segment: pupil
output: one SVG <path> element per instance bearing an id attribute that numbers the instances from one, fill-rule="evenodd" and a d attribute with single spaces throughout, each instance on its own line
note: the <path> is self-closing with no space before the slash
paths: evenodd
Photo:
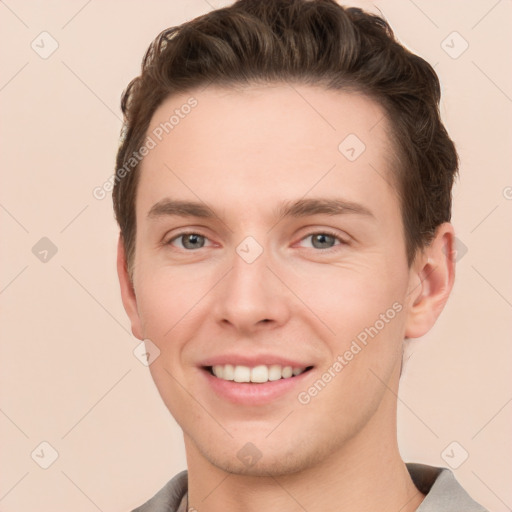
<path id="1" fill-rule="evenodd" d="M 200 242 L 199 244 L 199 239 L 202 238 L 201 235 L 194 234 L 190 234 L 185 236 L 184 241 L 184 246 L 187 248 L 191 248 L 193 249 L 201 246 Z"/>
<path id="2" fill-rule="evenodd" d="M 332 245 L 329 243 L 333 241 L 333 237 L 329 235 L 323 234 L 318 234 L 313 237 L 313 241 L 318 241 L 321 247 L 317 247 L 314 242 L 313 245 L 318 248 L 328 248 Z"/>

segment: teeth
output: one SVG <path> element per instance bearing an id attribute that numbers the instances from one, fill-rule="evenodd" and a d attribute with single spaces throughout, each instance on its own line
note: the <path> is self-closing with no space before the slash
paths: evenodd
<path id="1" fill-rule="evenodd" d="M 226 380 L 233 380 L 234 378 L 234 366 L 229 364 L 228 364 L 224 366 L 223 367 L 219 365 L 217 368 L 221 368 L 221 370 L 223 373 L 220 377 Z"/>
<path id="2" fill-rule="evenodd" d="M 269 373 L 268 369 L 265 365 L 261 365 L 255 367 L 250 370 L 250 378 L 251 382 L 259 383 L 263 383 L 268 381 Z"/>
<path id="3" fill-rule="evenodd" d="M 268 374 L 268 380 L 273 381 L 281 379 L 282 375 L 281 366 L 279 365 L 272 365 L 269 367 Z"/>
<path id="4" fill-rule="evenodd" d="M 264 383 L 270 381 L 275 381 L 284 378 L 288 378 L 299 375 L 306 370 L 305 368 L 276 365 L 261 365 L 251 368 L 247 366 L 225 364 L 227 365 L 216 365 L 212 367 L 212 371 L 215 376 L 224 380 L 233 381 L 243 383 L 251 382 L 256 383 Z"/>
<path id="5" fill-rule="evenodd" d="M 282 377 L 284 378 L 288 378 L 292 377 L 293 371 L 291 366 L 287 366 L 282 369 Z"/>
<path id="6" fill-rule="evenodd" d="M 235 366 L 234 373 L 234 381 L 237 382 L 250 382 L 251 378 L 251 371 L 249 367 L 241 366 Z"/>

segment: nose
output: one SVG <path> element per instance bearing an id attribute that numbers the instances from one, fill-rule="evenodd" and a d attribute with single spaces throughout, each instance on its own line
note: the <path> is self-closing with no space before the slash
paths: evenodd
<path id="1" fill-rule="evenodd" d="M 232 268 L 217 287 L 213 310 L 216 320 L 225 327 L 229 326 L 240 334 L 250 334 L 263 329 L 272 329 L 284 325 L 290 317 L 291 299 L 291 294 L 278 276 L 279 272 L 265 251 L 254 261 L 249 264 L 236 252 L 232 259 Z M 269 268 L 269 264 L 272 264 L 273 268 Z"/>

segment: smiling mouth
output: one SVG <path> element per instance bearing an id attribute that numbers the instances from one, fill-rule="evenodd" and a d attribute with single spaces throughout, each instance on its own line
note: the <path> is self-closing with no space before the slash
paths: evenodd
<path id="1" fill-rule="evenodd" d="M 301 367 L 297 367 L 277 365 L 260 365 L 252 367 L 247 366 L 226 364 L 225 365 L 206 366 L 202 368 L 207 371 L 213 376 L 219 379 L 227 381 L 233 381 L 239 383 L 256 383 L 261 384 L 274 381 L 293 378 L 306 372 L 311 370 L 314 366 Z"/>

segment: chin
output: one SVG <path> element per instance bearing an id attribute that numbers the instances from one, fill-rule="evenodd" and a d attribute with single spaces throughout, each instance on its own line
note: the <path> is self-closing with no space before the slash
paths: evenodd
<path id="1" fill-rule="evenodd" d="M 223 471 L 231 474 L 258 477 L 275 477 L 299 473 L 314 466 L 327 457 L 332 450 L 332 446 L 326 446 L 324 442 L 316 446 L 310 441 L 298 440 L 295 446 L 284 447 L 281 442 L 280 449 L 267 442 L 265 447 L 260 442 L 260 448 L 251 443 L 247 443 L 241 447 L 233 445 L 233 450 L 213 451 L 211 445 L 205 448 L 198 447 L 202 455 L 210 464 Z"/>
<path id="2" fill-rule="evenodd" d="M 210 463 L 219 469 L 230 474 L 259 477 L 276 477 L 300 472 L 311 466 L 304 459 L 296 457 L 292 459 L 283 460 L 275 456 L 270 459 L 266 458 L 266 460 L 261 459 L 252 466 L 243 463 L 236 459 L 230 458 L 216 458 L 214 457 L 209 459 Z"/>

